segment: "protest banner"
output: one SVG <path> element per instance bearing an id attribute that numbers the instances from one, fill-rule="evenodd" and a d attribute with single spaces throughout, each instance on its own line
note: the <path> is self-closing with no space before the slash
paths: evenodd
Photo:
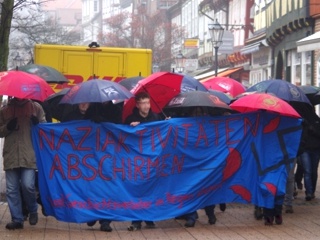
<path id="1" fill-rule="evenodd" d="M 182 215 L 215 203 L 227 203 L 234 202 L 272 208 L 276 197 L 284 196 L 287 173 L 298 151 L 301 134 L 301 119 L 297 119 L 264 112 L 246 113 L 226 116 L 191 118 L 179 118 L 143 124 L 133 127 L 127 125 L 106 123 L 97 124 L 90 121 L 75 121 L 63 123 L 39 124 L 32 129 L 34 147 L 37 159 L 41 197 L 46 213 L 62 221 L 80 223 L 100 219 L 107 219 L 120 221 L 137 220 L 163 220 Z"/>

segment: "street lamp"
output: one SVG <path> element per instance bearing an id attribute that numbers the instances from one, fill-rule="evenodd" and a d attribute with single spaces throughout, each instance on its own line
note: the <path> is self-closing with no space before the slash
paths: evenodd
<path id="1" fill-rule="evenodd" d="M 219 23 L 217 19 L 213 22 L 215 23 L 208 24 L 208 27 L 211 38 L 212 45 L 215 50 L 215 76 L 217 76 L 218 64 L 218 50 L 222 43 L 222 39 L 224 31 L 224 29 Z"/>
<path id="2" fill-rule="evenodd" d="M 185 57 L 181 52 L 180 50 L 179 53 L 177 55 L 175 60 L 176 64 L 176 69 L 178 73 L 182 73 L 184 71 L 185 63 L 186 58 Z"/>
<path id="3" fill-rule="evenodd" d="M 21 57 L 18 51 L 17 54 L 13 59 L 15 63 L 16 67 L 16 68 L 21 66 L 22 64 L 23 59 Z"/>

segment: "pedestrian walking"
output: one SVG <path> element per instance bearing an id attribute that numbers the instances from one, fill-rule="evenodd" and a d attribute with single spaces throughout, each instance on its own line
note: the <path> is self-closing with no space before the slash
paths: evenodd
<path id="1" fill-rule="evenodd" d="M 12 98 L 7 105 L 0 110 L 0 137 L 5 138 L 3 150 L 3 162 L 6 175 L 6 196 L 11 215 L 12 222 L 6 224 L 6 228 L 10 230 L 23 229 L 24 225 L 24 220 L 22 204 L 24 198 L 29 214 L 29 221 L 30 225 L 36 225 L 38 221 L 38 205 L 36 199 L 35 181 L 36 159 L 31 137 L 31 127 L 41 122 L 46 122 L 43 108 L 37 103 L 27 99 Z"/>

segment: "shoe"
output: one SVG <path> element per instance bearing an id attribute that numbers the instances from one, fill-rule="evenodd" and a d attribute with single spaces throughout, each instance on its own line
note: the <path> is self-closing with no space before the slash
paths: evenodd
<path id="1" fill-rule="evenodd" d="M 41 209 L 43 216 L 47 217 L 48 215 L 45 211 L 44 207 L 42 205 Z"/>
<path id="2" fill-rule="evenodd" d="M 195 226 L 195 222 L 196 221 L 192 220 L 189 219 L 185 224 L 184 226 L 188 228 L 190 227 L 194 227 Z"/>
<path id="3" fill-rule="evenodd" d="M 305 198 L 306 201 L 311 201 L 312 200 L 312 196 L 311 195 L 307 195 Z"/>
<path id="4" fill-rule="evenodd" d="M 96 223 L 96 221 L 89 221 L 91 222 L 87 222 L 87 226 L 91 227 L 95 225 Z"/>
<path id="5" fill-rule="evenodd" d="M 293 207 L 291 206 L 285 206 L 285 213 L 294 213 Z"/>
<path id="6" fill-rule="evenodd" d="M 224 212 L 226 209 L 226 204 L 225 203 L 221 203 L 220 205 L 219 203 L 219 207 L 222 212 Z"/>
<path id="7" fill-rule="evenodd" d="M 303 188 L 303 184 L 301 183 L 295 183 L 297 184 L 297 188 L 300 190 L 304 189 Z"/>
<path id="8" fill-rule="evenodd" d="M 8 223 L 6 226 L 6 229 L 12 230 L 19 229 L 23 229 L 23 223 L 15 222 L 10 222 L 12 223 Z"/>
<path id="9" fill-rule="evenodd" d="M 279 215 L 275 216 L 275 222 L 277 225 L 281 225 L 283 221 L 282 216 L 283 215 Z"/>
<path id="10" fill-rule="evenodd" d="M 29 224 L 32 225 L 36 225 L 38 221 L 38 213 L 30 213 L 29 220 Z"/>
<path id="11" fill-rule="evenodd" d="M 137 225 L 133 224 L 132 225 L 128 227 L 128 231 L 136 231 L 141 229 L 141 225 Z"/>
<path id="12" fill-rule="evenodd" d="M 265 215 L 265 222 L 264 222 L 266 226 L 270 226 L 273 225 L 274 217 L 273 216 L 271 217 L 266 217 Z"/>
<path id="13" fill-rule="evenodd" d="M 263 217 L 263 213 L 262 208 L 258 207 L 255 207 L 254 214 L 255 219 L 257 220 L 261 220 Z"/>
<path id="14" fill-rule="evenodd" d="M 210 217 L 209 216 L 208 222 L 211 226 L 212 225 L 216 223 L 216 219 L 217 220 L 215 215 L 214 215 Z"/>
<path id="15" fill-rule="evenodd" d="M 110 223 L 106 222 L 105 222 L 101 224 L 100 229 L 102 231 L 108 232 L 112 232 L 112 227 L 111 229 Z"/>
<path id="16" fill-rule="evenodd" d="M 155 224 L 153 222 L 149 222 L 147 223 L 146 224 L 146 228 L 151 229 L 155 228 Z"/>

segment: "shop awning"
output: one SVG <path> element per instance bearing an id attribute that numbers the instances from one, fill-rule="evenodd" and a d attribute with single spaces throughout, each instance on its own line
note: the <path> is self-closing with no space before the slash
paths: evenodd
<path id="1" fill-rule="evenodd" d="M 215 71 L 209 71 L 211 72 L 207 72 L 200 75 L 194 76 L 194 78 L 198 80 L 202 80 L 202 79 L 210 77 L 210 78 L 215 76 Z M 221 72 L 222 72 L 228 69 L 229 68 L 221 68 L 217 70 L 218 74 Z"/>
<path id="2" fill-rule="evenodd" d="M 251 53 L 259 51 L 260 46 L 260 42 L 252 44 L 251 44 L 244 47 L 240 50 L 241 54 L 243 55 L 247 54 L 251 54 Z"/>
<path id="3" fill-rule="evenodd" d="M 218 74 L 219 77 L 227 77 L 233 73 L 234 73 L 243 69 L 243 67 L 236 67 L 238 68 L 233 68 L 225 71 Z"/>
<path id="4" fill-rule="evenodd" d="M 300 40 L 296 42 L 297 46 L 297 52 L 313 51 L 319 49 L 320 49 L 320 43 L 319 45 L 320 39 L 320 32 L 317 32 L 313 34 Z"/>
<path id="5" fill-rule="evenodd" d="M 233 69 L 228 68 L 223 71 L 222 71 L 216 75 L 219 77 L 226 77 L 231 74 L 242 69 L 244 67 L 238 67 L 236 68 L 231 68 Z M 216 76 L 215 75 L 215 74 L 212 75 L 202 79 L 198 79 L 201 81 L 199 82 L 204 82 Z M 226 75 L 223 74 L 225 73 Z"/>

